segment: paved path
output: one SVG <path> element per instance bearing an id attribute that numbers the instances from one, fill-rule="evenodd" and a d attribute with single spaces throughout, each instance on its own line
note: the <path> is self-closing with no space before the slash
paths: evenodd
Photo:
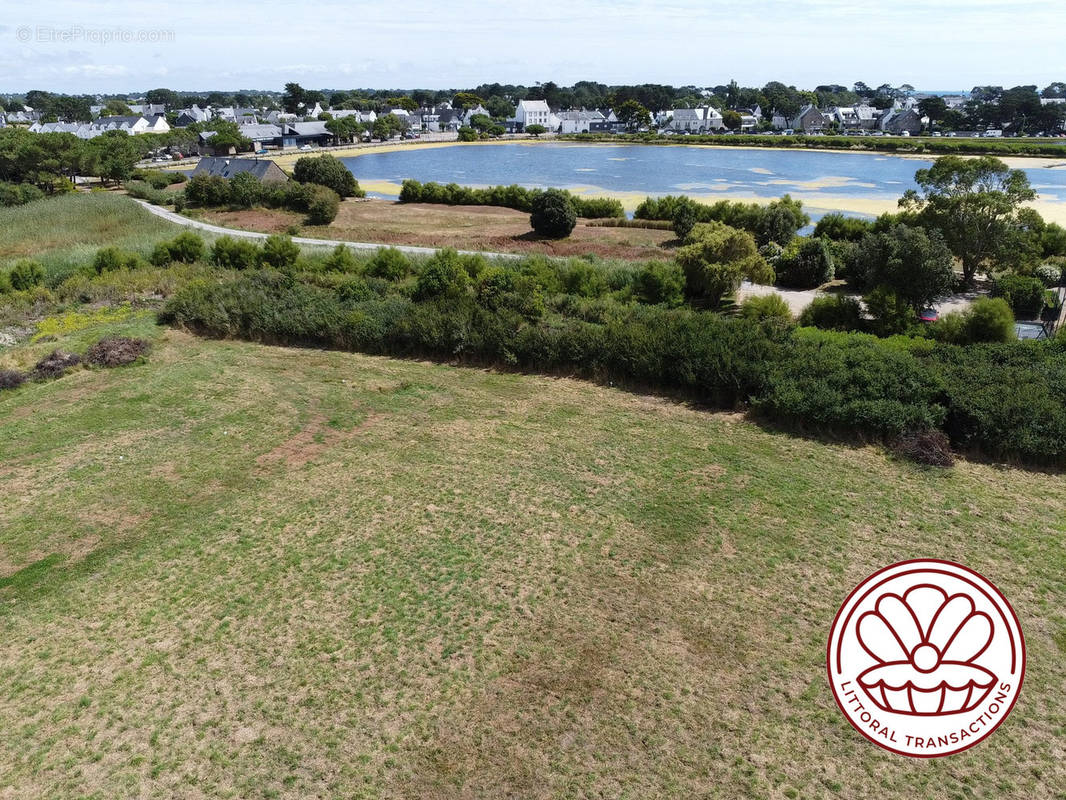
<path id="1" fill-rule="evenodd" d="M 230 236 L 236 238 L 263 240 L 267 238 L 268 234 L 224 227 L 192 219 L 139 199 L 131 198 L 152 214 L 172 223 L 205 231 L 213 234 Z M 307 246 L 335 247 L 340 244 L 355 250 L 376 250 L 387 247 L 393 247 L 408 255 L 432 256 L 442 248 L 402 245 L 390 245 L 378 243 L 358 242 L 301 237 L 291 237 L 294 243 Z M 459 250 L 461 255 L 481 255 L 488 258 L 515 260 L 522 258 L 520 254 Z"/>

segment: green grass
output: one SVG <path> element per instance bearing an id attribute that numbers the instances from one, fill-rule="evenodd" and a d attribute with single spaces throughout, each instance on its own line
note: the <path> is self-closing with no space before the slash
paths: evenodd
<path id="1" fill-rule="evenodd" d="M 62 333 L 53 345 L 77 350 L 107 331 L 135 332 L 157 341 L 146 365 L 77 372 L 0 396 L 0 797 L 801 797 L 1044 798 L 1066 794 L 1065 736 L 1066 508 L 1060 476 L 967 463 L 945 473 L 896 462 L 877 449 L 811 441 L 765 431 L 741 419 L 579 382 L 318 351 L 200 340 L 135 317 Z M 824 638 L 846 592 L 873 569 L 910 556 L 959 560 L 991 577 L 1014 603 L 1027 639 L 1030 669 L 1017 709 L 992 737 L 963 755 L 926 762 L 893 757 L 860 738 L 834 706 L 824 675 Z"/>
<path id="2" fill-rule="evenodd" d="M 180 227 L 154 216 L 124 195 L 105 192 L 75 193 L 42 200 L 19 207 L 0 208 L 0 269 L 22 258 L 36 259 L 44 266 L 47 280 L 53 285 L 76 267 L 92 258 L 97 249 L 106 246 L 115 246 L 147 255 L 156 242 L 175 236 L 180 231 Z"/>

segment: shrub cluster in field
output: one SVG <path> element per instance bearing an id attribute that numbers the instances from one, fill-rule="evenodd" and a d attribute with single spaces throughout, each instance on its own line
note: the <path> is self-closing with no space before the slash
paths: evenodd
<path id="1" fill-rule="evenodd" d="M 670 220 L 680 238 L 685 238 L 695 224 L 703 222 L 719 222 L 747 231 L 753 235 L 760 246 L 772 242 L 785 246 L 791 242 L 798 230 L 808 224 L 810 219 L 803 211 L 801 202 L 792 199 L 789 195 L 765 205 L 724 200 L 711 204 L 699 203 L 685 196 L 668 195 L 660 198 L 647 197 L 637 208 L 633 217 L 644 220 Z"/>
<path id="2" fill-rule="evenodd" d="M 535 198 L 545 193 L 543 189 L 529 189 L 516 185 L 491 187 L 482 189 L 461 186 L 457 184 L 421 183 L 415 180 L 404 180 L 399 199 L 403 203 L 423 203 L 451 205 L 497 206 L 532 213 Z M 549 190 L 560 192 L 569 199 L 576 216 L 584 218 L 625 218 L 625 213 L 621 202 L 615 199 L 582 197 L 560 190 Z"/>
<path id="3" fill-rule="evenodd" d="M 164 320 L 209 334 L 268 342 L 313 345 L 400 356 L 423 356 L 573 374 L 673 392 L 721 405 L 749 404 L 763 418 L 792 426 L 849 431 L 890 440 L 906 436 L 899 448 L 938 463 L 935 431 L 944 434 L 955 446 L 1038 463 L 1066 463 L 1066 341 L 959 345 L 927 338 L 878 338 L 867 334 L 796 328 L 777 297 L 746 303 L 734 319 L 681 306 L 690 286 L 677 264 L 654 262 L 631 269 L 610 270 L 579 260 L 555 263 L 537 256 L 499 265 L 446 250 L 419 264 L 388 248 L 363 261 L 340 247 L 328 256 L 311 261 L 294 253 L 273 261 L 280 269 L 262 269 L 264 258 L 247 259 L 246 270 L 234 279 L 192 282 L 167 302 Z M 729 240 L 734 234 L 712 227 L 703 233 L 705 247 L 747 247 Z"/>

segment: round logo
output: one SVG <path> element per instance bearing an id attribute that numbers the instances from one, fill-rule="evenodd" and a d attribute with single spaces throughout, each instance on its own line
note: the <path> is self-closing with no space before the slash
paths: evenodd
<path id="1" fill-rule="evenodd" d="M 937 560 L 903 561 L 874 573 L 853 590 L 836 615 L 827 647 L 827 666 L 830 685 L 838 706 L 853 726 L 870 741 L 897 754 L 923 758 L 945 756 L 970 748 L 991 734 L 1008 715 L 1017 700 L 1025 670 L 1025 649 L 1021 629 L 1011 606 L 994 585 L 978 573 L 958 564 Z"/>

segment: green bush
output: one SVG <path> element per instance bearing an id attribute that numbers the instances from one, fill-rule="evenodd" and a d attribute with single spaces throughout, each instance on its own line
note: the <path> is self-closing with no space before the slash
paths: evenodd
<path id="1" fill-rule="evenodd" d="M 773 281 L 774 273 L 759 253 L 752 234 L 718 222 L 696 224 L 684 246 L 678 250 L 676 260 L 684 272 L 686 296 L 697 303 L 715 308 L 724 296 L 736 292 L 745 277 L 755 282 L 766 283 Z"/>
<path id="2" fill-rule="evenodd" d="M 454 249 L 445 249 L 438 252 L 423 265 L 417 280 L 414 296 L 414 300 L 424 300 L 446 296 L 454 298 L 463 295 L 470 283 L 470 277 L 459 254 Z"/>
<path id="3" fill-rule="evenodd" d="M 264 192 L 263 183 L 255 176 L 247 172 L 239 172 L 229 180 L 228 204 L 231 208 L 246 209 L 259 205 L 262 201 Z"/>
<path id="4" fill-rule="evenodd" d="M 880 286 L 865 296 L 864 300 L 867 310 L 872 318 L 871 331 L 880 336 L 891 336 L 908 332 L 918 321 L 917 313 L 911 304 L 889 287 Z"/>
<path id="5" fill-rule="evenodd" d="M 535 197 L 532 204 L 530 220 L 530 225 L 538 235 L 548 238 L 556 239 L 565 238 L 569 236 L 576 224 L 576 212 L 569 196 L 558 190 L 550 189 Z"/>
<path id="6" fill-rule="evenodd" d="M 260 264 L 279 270 L 289 269 L 295 266 L 300 255 L 300 248 L 288 236 L 276 235 L 270 235 L 265 241 L 260 254 Z"/>
<path id="7" fill-rule="evenodd" d="M 411 267 L 410 262 L 402 251 L 394 247 L 387 247 L 378 249 L 367 265 L 366 273 L 371 276 L 391 281 L 396 281 L 404 278 L 410 273 Z"/>
<path id="8" fill-rule="evenodd" d="M 798 238 L 793 241 L 775 261 L 774 266 L 778 285 L 789 288 L 804 289 L 816 288 L 832 280 L 834 276 L 834 264 L 828 247 L 824 240 L 817 238 Z"/>
<path id="9" fill-rule="evenodd" d="M 180 234 L 171 241 L 158 243 L 151 254 L 150 261 L 154 266 L 163 267 L 173 263 L 193 263 L 204 258 L 205 248 L 203 238 L 189 231 Z"/>
<path id="10" fill-rule="evenodd" d="M 44 280 L 44 272 L 41 264 L 34 260 L 22 259 L 17 262 L 8 275 L 8 280 L 12 289 L 19 291 L 26 291 L 42 284 Z"/>
<path id="11" fill-rule="evenodd" d="M 302 156 L 295 162 L 293 176 L 297 182 L 317 184 L 329 188 L 340 198 L 365 196 L 353 174 L 340 160 L 331 155 L 324 154 L 317 156 Z"/>
<path id="12" fill-rule="evenodd" d="M 259 264 L 260 249 L 254 242 L 244 239 L 239 239 L 227 236 L 223 236 L 215 241 L 212 247 L 211 260 L 216 266 L 225 269 L 240 270 L 253 269 Z"/>
<path id="13" fill-rule="evenodd" d="M 1041 278 L 1009 274 L 997 277 L 994 281 L 992 289 L 992 296 L 1005 300 L 1007 304 L 1016 316 L 1028 319 L 1032 319 L 1038 317 L 1045 304 L 1044 298 L 1045 286 Z"/>
<path id="14" fill-rule="evenodd" d="M 19 206 L 42 199 L 46 196 L 40 188 L 28 183 L 16 183 L 0 182 L 0 207 Z"/>
<path id="15" fill-rule="evenodd" d="M 782 296 L 776 293 L 772 293 L 764 295 L 753 295 L 746 298 L 740 305 L 738 309 L 740 316 L 757 321 L 774 320 L 785 322 L 792 322 L 793 318 L 790 308 Z"/>
<path id="16" fill-rule="evenodd" d="M 679 265 L 672 262 L 656 262 L 647 263 L 633 276 L 632 287 L 634 297 L 640 302 L 652 305 L 660 304 L 672 307 L 680 305 L 684 298 L 685 277 Z"/>
<path id="17" fill-rule="evenodd" d="M 115 247 L 108 247 L 98 250 L 94 257 L 92 264 L 94 271 L 98 274 L 124 269 L 136 269 L 141 262 L 137 254 L 127 252 Z"/>
<path id="18" fill-rule="evenodd" d="M 829 295 L 815 298 L 800 314 L 799 321 L 800 326 L 815 327 L 825 330 L 846 331 L 860 331 L 863 326 L 863 313 L 861 304 L 857 299 L 843 295 Z"/>
<path id="19" fill-rule="evenodd" d="M 822 217 L 815 226 L 813 235 L 818 238 L 840 241 L 858 242 L 873 229 L 873 224 L 870 220 L 846 216 L 841 213 L 830 213 Z"/>
<path id="20" fill-rule="evenodd" d="M 965 321 L 966 341 L 970 343 L 993 342 L 1006 342 L 1016 339 L 1015 320 L 1008 304 L 1001 298 L 980 298 L 975 301 L 964 315 Z"/>
<path id="21" fill-rule="evenodd" d="M 354 273 L 360 268 L 351 249 L 342 244 L 338 244 L 323 263 L 326 270 L 335 272 Z"/>
<path id="22" fill-rule="evenodd" d="M 312 193 L 308 201 L 307 215 L 307 223 L 313 225 L 327 225 L 334 220 L 339 210 L 340 199 L 335 191 L 324 186 L 314 184 L 312 188 Z"/>
<path id="23" fill-rule="evenodd" d="M 479 133 L 473 128 L 469 126 L 463 126 L 458 129 L 458 141 L 463 142 L 471 142 L 479 140 Z"/>
<path id="24" fill-rule="evenodd" d="M 185 188 L 184 193 L 188 203 L 195 206 L 214 207 L 228 205 L 230 200 L 229 182 L 220 176 L 201 174 L 190 178 Z"/>

